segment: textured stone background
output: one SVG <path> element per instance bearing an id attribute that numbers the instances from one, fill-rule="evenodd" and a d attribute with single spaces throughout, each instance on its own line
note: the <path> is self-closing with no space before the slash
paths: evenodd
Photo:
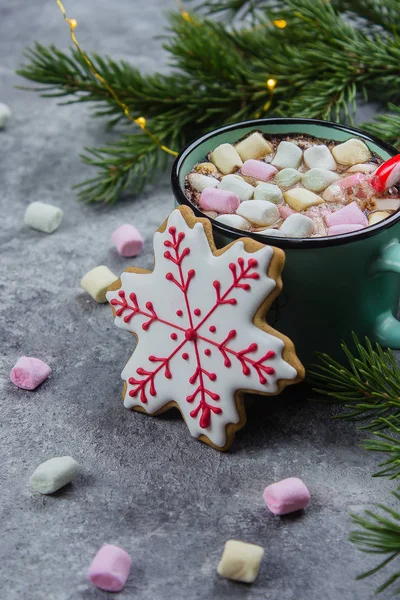
<path id="1" fill-rule="evenodd" d="M 357 447 L 361 438 L 351 424 L 331 421 L 332 408 L 309 403 L 297 389 L 274 401 L 248 399 L 248 426 L 239 434 L 231 452 L 223 455 L 191 439 L 177 413 L 153 419 L 124 410 L 120 397 L 120 371 L 131 353 L 133 338 L 113 326 L 110 307 L 93 303 L 78 287 L 81 275 L 98 264 L 105 264 L 118 274 L 131 262 L 118 256 L 111 246 L 110 235 L 117 226 L 125 221 L 136 223 L 146 238 L 145 251 L 134 263 L 145 268 L 152 266 L 151 235 L 173 206 L 167 175 L 138 199 L 125 201 L 112 208 L 78 205 L 70 186 L 92 173 L 77 157 L 83 146 L 101 144 L 106 137 L 100 121 L 90 119 L 84 106 L 58 107 L 56 102 L 20 91 L 13 86 L 26 83 L 14 76 L 24 48 L 36 39 L 68 46 L 68 33 L 54 2 L 15 0 L 0 7 L 0 100 L 8 103 L 15 113 L 6 131 L 0 132 L 1 272 L 1 467 L 0 595 L 3 600 L 91 600 L 108 597 L 86 583 L 86 570 L 94 553 L 105 542 L 121 544 L 133 557 L 131 577 L 120 599 L 163 600 L 245 599 L 250 600 L 369 600 L 382 576 L 371 582 L 354 582 L 356 575 L 376 562 L 347 543 L 350 511 L 360 512 L 387 498 L 391 483 L 370 478 L 378 459 Z M 153 35 L 162 33 L 164 8 L 174 8 L 174 1 L 68 1 L 68 12 L 79 20 L 79 38 L 86 48 L 134 62 L 145 71 L 158 70 L 165 57 Z M 266 552 L 260 576 L 252 588 L 218 578 L 215 569 L 225 540 L 232 537 L 264 545 Z M 262 492 L 266 483 L 295 474 L 306 480 L 313 494 L 312 506 L 305 514 L 276 519 L 263 509 Z M 28 477 L 39 463 L 53 456 L 71 454 L 82 464 L 82 473 L 74 483 L 50 498 L 29 492 Z M 41 357 L 53 367 L 53 376 L 36 392 L 27 392 L 15 388 L 9 381 L 9 370 L 21 354 Z M 23 227 L 23 214 L 28 203 L 38 199 L 61 206 L 66 214 L 59 230 L 50 236 Z"/>

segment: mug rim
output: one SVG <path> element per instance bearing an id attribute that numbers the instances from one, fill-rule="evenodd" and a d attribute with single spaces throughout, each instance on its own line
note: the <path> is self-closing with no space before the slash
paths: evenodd
<path id="1" fill-rule="evenodd" d="M 336 129 L 353 134 L 375 144 L 393 156 L 399 154 L 398 150 L 392 145 L 377 137 L 354 127 L 323 120 L 303 118 L 275 117 L 277 118 L 254 119 L 226 125 L 205 134 L 194 140 L 185 146 L 174 161 L 171 173 L 171 184 L 174 195 L 180 206 L 185 205 L 191 208 L 197 217 L 209 219 L 214 230 L 221 234 L 237 239 L 247 237 L 268 245 L 274 245 L 283 249 L 316 248 L 337 246 L 365 239 L 376 235 L 400 221 L 400 208 L 389 217 L 381 222 L 357 231 L 339 235 L 310 238 L 284 238 L 272 236 L 261 235 L 255 232 L 242 231 L 219 222 L 206 215 L 187 199 L 180 185 L 179 178 L 180 170 L 184 161 L 190 154 L 194 150 L 204 142 L 222 133 L 246 127 L 256 127 L 265 124 L 277 125 L 282 124 L 312 124 L 324 126 L 330 129 Z"/>

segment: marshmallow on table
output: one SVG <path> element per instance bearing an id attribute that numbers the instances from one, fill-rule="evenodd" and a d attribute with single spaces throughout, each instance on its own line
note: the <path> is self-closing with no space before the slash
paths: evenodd
<path id="1" fill-rule="evenodd" d="M 285 237 L 285 235 L 281 230 L 272 228 L 267 228 L 269 229 L 258 230 L 257 233 L 263 235 L 278 237 Z"/>
<path id="2" fill-rule="evenodd" d="M 200 193 L 204 189 L 208 187 L 218 187 L 219 180 L 214 177 L 212 177 L 199 173 L 190 173 L 188 176 L 188 181 L 191 187 Z"/>
<path id="3" fill-rule="evenodd" d="M 112 592 L 119 592 L 124 588 L 130 572 L 131 566 L 131 559 L 128 553 L 123 549 L 115 545 L 106 544 L 102 546 L 93 559 L 88 571 L 88 579 L 94 586 L 102 590 Z"/>
<path id="4" fill-rule="evenodd" d="M 63 211 L 58 207 L 38 201 L 37 202 L 30 203 L 25 212 L 24 219 L 25 224 L 44 233 L 53 233 L 60 225 L 63 215 Z"/>
<path id="5" fill-rule="evenodd" d="M 364 142 L 356 138 L 352 138 L 343 143 L 333 147 L 332 150 L 332 154 L 337 162 L 343 165 L 355 165 L 359 163 L 364 163 L 369 161 L 371 157 L 371 154 L 368 148 Z"/>
<path id="6" fill-rule="evenodd" d="M 112 240 L 115 245 L 118 252 L 121 256 L 128 257 L 133 257 L 138 255 L 143 248 L 144 242 L 140 232 L 132 225 L 128 224 L 124 224 L 114 231 L 112 235 Z"/>
<path id="7" fill-rule="evenodd" d="M 249 159 L 256 159 L 264 156 L 273 152 L 273 146 L 258 132 L 254 132 L 243 140 L 235 144 L 235 148 L 239 155 L 242 160 L 245 161 Z"/>
<path id="8" fill-rule="evenodd" d="M 333 171 L 336 170 L 337 165 L 328 147 L 324 145 L 314 145 L 305 150 L 304 155 L 304 161 L 306 165 L 309 169 L 317 168 L 321 168 Z"/>
<path id="9" fill-rule="evenodd" d="M 240 203 L 240 200 L 237 194 L 217 188 L 207 188 L 202 191 L 199 200 L 199 205 L 202 209 L 215 211 L 219 213 L 233 213 L 238 207 Z"/>
<path id="10" fill-rule="evenodd" d="M 337 235 L 349 233 L 363 229 L 364 229 L 364 226 L 360 224 L 337 224 L 339 225 L 335 225 L 328 228 L 328 236 L 332 236 Z"/>
<path id="11" fill-rule="evenodd" d="M 255 188 L 238 175 L 233 174 L 229 174 L 224 176 L 218 184 L 218 188 L 235 194 L 239 197 L 240 201 L 249 200 L 253 195 Z"/>
<path id="12" fill-rule="evenodd" d="M 0 103 L 0 129 L 4 128 L 6 125 L 8 121 L 11 116 L 11 111 L 9 107 L 5 104 L 4 103 Z"/>
<path id="13" fill-rule="evenodd" d="M 264 549 L 257 545 L 235 540 L 228 540 L 225 544 L 223 554 L 217 567 L 217 571 L 220 576 L 233 580 L 248 583 L 253 583 L 258 575 L 262 559 L 264 555 Z"/>
<path id="14" fill-rule="evenodd" d="M 216 217 L 216 221 L 235 228 L 246 231 L 250 230 L 251 226 L 249 222 L 244 218 L 238 215 L 234 214 L 224 214 Z"/>
<path id="15" fill-rule="evenodd" d="M 373 225 L 381 221 L 390 216 L 390 213 L 386 211 L 375 211 L 377 212 L 370 213 L 368 217 L 368 223 L 369 225 Z"/>
<path id="16" fill-rule="evenodd" d="M 276 167 L 271 166 L 271 165 L 259 160 L 250 159 L 246 160 L 241 168 L 241 173 L 245 176 L 252 177 L 257 180 L 261 181 L 266 182 L 273 178 L 277 171 Z"/>
<path id="17" fill-rule="evenodd" d="M 274 182 L 278 184 L 280 187 L 287 188 L 292 187 L 300 181 L 301 177 L 301 173 L 295 169 L 291 168 L 284 168 L 275 175 Z"/>
<path id="18" fill-rule="evenodd" d="M 299 478 L 295 477 L 291 477 L 270 485 L 265 488 L 263 495 L 266 505 L 271 512 L 276 515 L 282 515 L 304 509 L 310 504 L 310 493 L 303 481 Z"/>
<path id="19" fill-rule="evenodd" d="M 46 461 L 37 467 L 30 479 L 30 483 L 33 490 L 41 493 L 42 494 L 51 494 L 68 484 L 75 478 L 78 473 L 79 467 L 78 463 L 70 456 L 64 456 L 60 457 L 55 457 Z"/>
<path id="20" fill-rule="evenodd" d="M 236 211 L 237 214 L 243 217 L 252 223 L 261 226 L 269 226 L 276 222 L 280 217 L 278 209 L 276 205 L 270 202 L 263 200 L 251 200 L 242 202 Z"/>
<path id="21" fill-rule="evenodd" d="M 279 204 L 283 202 L 283 196 L 282 192 L 278 186 L 270 183 L 259 183 L 254 190 L 254 194 L 253 196 L 255 200 L 265 200 L 271 202 L 275 204 Z"/>
<path id="22" fill-rule="evenodd" d="M 106 303 L 106 294 L 108 287 L 118 279 L 107 266 L 102 265 L 92 269 L 83 276 L 80 283 L 81 287 L 98 303 Z"/>
<path id="23" fill-rule="evenodd" d="M 293 237 L 300 238 L 307 237 L 314 232 L 314 224 L 313 220 L 306 216 L 302 214 L 298 213 L 294 213 L 286 218 L 283 224 L 281 225 L 280 230 L 286 237 Z"/>
<path id="24" fill-rule="evenodd" d="M 209 155 L 210 161 L 224 174 L 228 174 L 233 172 L 241 167 L 243 163 L 238 153 L 234 147 L 231 144 L 225 143 L 219 146 L 213 151 Z"/>
<path id="25" fill-rule="evenodd" d="M 294 188 L 284 193 L 284 198 L 286 202 L 290 207 L 296 211 L 301 211 L 306 209 L 311 206 L 318 205 L 324 203 L 324 201 L 321 197 L 306 189 L 302 188 Z"/>
<path id="26" fill-rule="evenodd" d="M 11 381 L 18 387 L 27 390 L 32 390 L 39 386 L 44 380 L 48 378 L 51 373 L 51 368 L 41 360 L 33 357 L 22 356 L 11 370 L 10 377 Z"/>
<path id="27" fill-rule="evenodd" d="M 331 184 L 335 181 L 341 177 L 338 174 L 334 172 L 324 168 L 313 168 L 308 171 L 302 175 L 302 183 L 304 187 L 313 192 L 318 193 L 324 190 Z"/>
<path id="28" fill-rule="evenodd" d="M 275 156 L 271 164 L 279 169 L 288 168 L 292 168 L 297 169 L 300 165 L 302 160 L 303 154 L 301 148 L 292 142 L 282 141 L 279 145 Z"/>
<path id="29" fill-rule="evenodd" d="M 353 202 L 334 212 L 327 214 L 324 218 L 327 225 L 329 227 L 336 225 L 349 224 L 359 224 L 364 226 L 368 226 L 368 219 L 358 206 L 357 202 Z"/>

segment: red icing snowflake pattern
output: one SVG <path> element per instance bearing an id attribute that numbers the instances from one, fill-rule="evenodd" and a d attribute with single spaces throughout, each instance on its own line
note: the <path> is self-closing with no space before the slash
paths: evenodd
<path id="1" fill-rule="evenodd" d="M 107 296 L 115 311 L 117 325 L 139 334 L 139 345 L 125 370 L 127 386 L 126 407 L 142 406 L 150 413 L 157 411 L 171 400 L 175 400 L 181 408 L 192 434 L 198 436 L 202 431 L 218 446 L 224 446 L 226 423 L 238 421 L 234 395 L 229 389 L 230 380 L 239 380 L 237 389 L 253 389 L 274 393 L 278 378 L 294 378 L 297 372 L 280 357 L 283 344 L 279 339 L 253 326 L 250 318 L 247 326 L 238 315 L 247 311 L 240 306 L 251 302 L 259 296 L 262 300 L 274 287 L 276 283 L 265 274 L 272 253 L 270 248 L 264 248 L 255 254 L 261 259 L 261 265 L 256 256 L 246 252 L 241 244 L 242 252 L 232 249 L 219 257 L 214 257 L 215 265 L 209 267 L 202 262 L 208 258 L 198 245 L 207 243 L 208 254 L 212 254 L 203 229 L 189 227 L 178 211 L 174 211 L 169 220 L 173 222 L 162 235 L 162 242 L 155 243 L 157 269 L 150 274 L 124 273 L 121 278 L 122 288 L 114 292 L 109 292 Z M 159 352 L 153 354 L 139 348 L 143 334 L 152 335 Z M 155 276 L 148 293 L 154 300 L 138 300 L 146 294 L 140 287 L 140 278 L 150 284 L 149 275 Z M 168 296 L 172 298 L 167 318 L 163 317 Z M 158 296 L 154 290 L 158 280 L 160 291 Z M 212 278 L 213 271 L 220 272 L 220 277 Z M 228 311 L 232 318 L 219 314 Z M 164 347 L 168 348 L 168 352 L 159 351 Z M 172 387 L 166 386 L 170 380 Z"/>

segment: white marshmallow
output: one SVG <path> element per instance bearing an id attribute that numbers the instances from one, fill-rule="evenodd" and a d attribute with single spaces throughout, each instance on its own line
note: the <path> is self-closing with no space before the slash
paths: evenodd
<path id="1" fill-rule="evenodd" d="M 288 168 L 292 168 L 297 169 L 300 165 L 302 160 L 303 154 L 302 150 L 295 144 L 291 142 L 282 141 L 279 145 L 275 156 L 271 164 L 279 169 Z"/>
<path id="2" fill-rule="evenodd" d="M 240 168 L 243 164 L 243 163 L 238 153 L 234 147 L 231 144 L 225 143 L 218 146 L 215 150 L 210 153 L 209 157 L 212 163 L 224 174 L 228 174 Z"/>
<path id="3" fill-rule="evenodd" d="M 190 185 L 194 189 L 199 192 L 202 192 L 204 188 L 211 187 L 218 187 L 219 182 L 216 178 L 207 176 L 200 173 L 190 173 L 187 178 Z"/>
<path id="4" fill-rule="evenodd" d="M 371 213 L 368 217 L 368 223 L 369 225 L 373 225 L 381 221 L 390 216 L 391 212 L 390 214 L 388 211 L 378 211 Z"/>
<path id="5" fill-rule="evenodd" d="M 371 174 L 377 170 L 378 166 L 377 164 L 369 163 L 365 163 L 363 164 L 357 164 L 352 166 L 346 170 L 346 173 L 355 173 L 359 172 L 365 174 Z"/>
<path id="6" fill-rule="evenodd" d="M 374 210 L 396 210 L 400 208 L 400 198 L 373 198 L 370 202 Z"/>
<path id="7" fill-rule="evenodd" d="M 324 168 L 313 168 L 308 171 L 302 175 L 302 185 L 309 190 L 315 192 L 320 192 L 324 190 L 331 184 L 335 181 L 341 177 L 338 174 Z"/>
<path id="8" fill-rule="evenodd" d="M 243 162 L 249 159 L 257 159 L 273 152 L 273 146 L 264 138 L 260 132 L 254 132 L 243 140 L 235 144 L 235 148 Z"/>
<path id="9" fill-rule="evenodd" d="M 284 168 L 276 174 L 274 178 L 274 182 L 283 188 L 288 188 L 292 187 L 298 183 L 301 178 L 301 173 L 295 169 L 291 168 Z"/>
<path id="10" fill-rule="evenodd" d="M 224 224 L 238 229 L 247 231 L 251 229 L 251 224 L 244 218 L 236 214 L 223 214 L 218 216 L 215 220 Z"/>
<path id="11" fill-rule="evenodd" d="M 346 203 L 346 197 L 345 190 L 337 184 L 333 184 L 326 188 L 322 195 L 323 199 L 327 202 L 333 202 Z"/>
<path id="12" fill-rule="evenodd" d="M 33 490 L 40 492 L 42 494 L 51 494 L 72 481 L 78 473 L 79 467 L 78 463 L 70 456 L 63 456 L 61 457 L 55 457 L 46 461 L 37 467 L 30 479 L 30 483 Z"/>
<path id="13" fill-rule="evenodd" d="M 273 184 L 267 183 L 261 183 L 257 185 L 254 191 L 254 200 L 265 200 L 271 202 L 275 204 L 279 204 L 283 202 L 283 196 L 282 192 L 278 186 Z"/>
<path id="14" fill-rule="evenodd" d="M 285 237 L 285 234 L 280 230 L 279 229 L 267 228 L 268 229 L 258 230 L 257 232 L 258 234 L 270 236 L 279 237 Z"/>
<path id="15" fill-rule="evenodd" d="M 244 180 L 240 175 L 229 174 L 224 176 L 218 184 L 218 188 L 227 191 L 231 192 L 237 195 L 241 201 L 249 200 L 252 198 L 255 188 Z"/>
<path id="16" fill-rule="evenodd" d="M 306 189 L 298 187 L 299 188 L 294 188 L 284 193 L 284 198 L 287 203 L 293 210 L 300 211 L 305 210 L 311 206 L 319 205 L 325 202 L 321 197 Z"/>
<path id="17" fill-rule="evenodd" d="M 4 128 L 7 124 L 7 123 L 11 116 L 11 111 L 9 107 L 5 104 L 4 103 L 0 103 L 0 129 Z"/>
<path id="18" fill-rule="evenodd" d="M 352 138 L 332 148 L 332 154 L 337 162 L 344 165 L 355 165 L 359 163 L 364 163 L 369 161 L 371 157 L 371 154 L 368 148 L 364 142 L 356 138 Z"/>
<path id="19" fill-rule="evenodd" d="M 225 544 L 223 553 L 220 561 L 217 567 L 218 574 L 226 578 L 246 583 L 253 583 L 257 577 L 264 554 L 264 549 L 257 545 L 235 540 L 228 540 Z"/>
<path id="20" fill-rule="evenodd" d="M 314 232 L 314 224 L 312 220 L 308 217 L 299 213 L 288 216 L 280 228 L 280 231 L 284 233 L 285 236 L 290 237 L 300 238 L 307 237 Z"/>
<path id="21" fill-rule="evenodd" d="M 305 150 L 304 155 L 304 161 L 306 165 L 309 169 L 318 168 L 326 169 L 332 171 L 336 170 L 337 166 L 335 161 L 329 149 L 326 145 L 314 145 Z"/>
<path id="22" fill-rule="evenodd" d="M 119 278 L 107 267 L 102 265 L 92 269 L 83 276 L 80 283 L 81 287 L 98 303 L 106 303 L 106 294 L 108 287 Z"/>
<path id="23" fill-rule="evenodd" d="M 63 215 L 63 211 L 58 207 L 38 201 L 39 202 L 32 202 L 26 209 L 24 217 L 24 223 L 34 229 L 47 233 L 53 233 L 60 225 Z"/>
<path id="24" fill-rule="evenodd" d="M 281 218 L 277 206 L 270 202 L 263 200 L 250 200 L 242 202 L 236 210 L 236 214 L 240 215 L 252 223 L 261 226 L 267 226 L 271 225 Z"/>
<path id="25" fill-rule="evenodd" d="M 216 176 L 220 174 L 220 173 L 217 168 L 213 163 L 209 162 L 204 162 L 196 165 L 195 168 L 196 171 L 204 175 L 212 175 Z"/>

